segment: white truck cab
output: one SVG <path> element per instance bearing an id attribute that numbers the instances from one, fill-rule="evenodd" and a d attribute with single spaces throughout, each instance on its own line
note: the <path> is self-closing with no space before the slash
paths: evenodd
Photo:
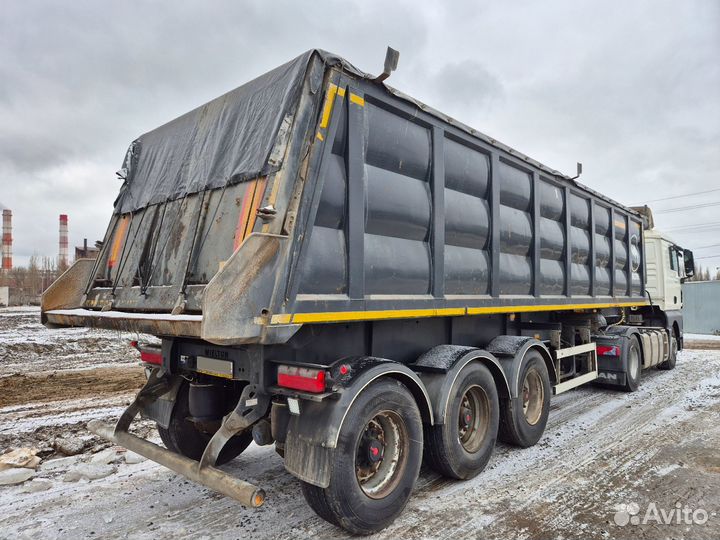
<path id="1" fill-rule="evenodd" d="M 650 298 L 651 303 L 666 312 L 682 309 L 682 282 L 693 275 L 693 260 L 691 251 L 682 249 L 667 236 L 655 229 L 646 229 L 644 233 L 644 237 L 646 264 L 646 290 Z"/>

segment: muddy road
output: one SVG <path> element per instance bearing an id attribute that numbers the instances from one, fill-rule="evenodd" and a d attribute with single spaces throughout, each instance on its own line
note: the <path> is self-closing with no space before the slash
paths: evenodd
<path id="1" fill-rule="evenodd" d="M 372 538 L 709 538 L 716 538 L 720 529 L 720 357 L 720 350 L 683 350 L 674 372 L 645 371 L 640 389 L 631 395 L 597 388 L 581 388 L 554 398 L 547 431 L 537 446 L 522 450 L 499 445 L 486 471 L 468 482 L 447 481 L 424 468 L 407 508 L 394 525 Z M 16 486 L 0 486 L 3 511 L 0 515 L 0 538 L 343 538 L 343 532 L 316 517 L 302 499 L 298 481 L 288 474 L 272 448 L 253 446 L 224 469 L 266 488 L 268 502 L 259 510 L 247 510 L 148 461 L 136 460 L 85 432 L 83 423 L 92 418 L 116 419 L 143 379 L 126 341 L 132 337 L 94 331 L 48 331 L 37 323 L 37 312 L 0 311 L 0 394 L 6 400 L 0 408 L 0 453 L 19 446 L 39 447 L 43 460 L 33 478 Z M 98 479 L 71 481 L 72 471 L 94 460 L 109 468 Z M 82 440 L 82 452 L 63 459 L 52 441 L 65 438 Z M 24 342 L 33 344 L 31 360 L 15 356 Z M 142 422 L 138 428 L 143 435 L 158 439 L 153 426 Z"/>

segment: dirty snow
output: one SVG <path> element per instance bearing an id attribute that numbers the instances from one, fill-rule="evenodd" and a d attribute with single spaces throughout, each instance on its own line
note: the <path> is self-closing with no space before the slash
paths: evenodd
<path id="1" fill-rule="evenodd" d="M 720 335 L 704 334 L 683 333 L 683 335 L 686 340 L 710 341 L 716 341 L 720 342 Z"/>
<path id="2" fill-rule="evenodd" d="M 428 470 L 421 471 L 412 500 L 395 524 L 372 538 L 591 538 L 715 538 L 720 527 L 720 423 L 720 350 L 682 350 L 675 371 L 646 371 L 639 390 L 630 394 L 586 386 L 553 398 L 547 431 L 537 446 L 522 450 L 499 444 L 487 470 L 466 483 L 447 480 Z M 285 471 L 281 459 L 271 447 L 252 446 L 223 469 L 266 489 L 267 503 L 253 511 L 184 479 L 154 463 L 140 459 L 94 437 L 83 428 L 89 418 L 115 419 L 132 397 L 131 392 L 96 397 L 19 403 L 0 409 L 0 453 L 18 446 L 42 446 L 43 461 L 31 479 L 19 485 L 0 487 L 4 510 L 0 517 L 0 538 L 216 538 L 335 538 L 347 535 L 314 515 L 301 497 L 299 482 Z M 70 370 L 110 364 L 137 370 L 126 356 L 115 351 L 116 337 L 111 333 L 60 330 L 55 336 L 36 322 L 37 312 L 17 309 L 12 316 L 0 310 L 0 318 L 11 317 L 23 330 L 0 324 L 0 377 L 8 375 L 8 366 L 24 366 L 26 371 L 55 369 Z M 701 525 L 616 525 L 613 517 L 619 505 L 636 503 L 643 513 L 651 502 L 670 512 L 678 504 L 709 512 L 708 522 Z M 14 344 L 45 342 L 55 347 L 37 351 L 29 362 L 8 354 L 6 335 L 26 336 Z M 84 441 L 84 453 L 64 459 L 52 451 L 53 439 L 76 436 Z M 145 421 L 136 427 L 140 434 L 157 442 L 157 432 Z M 89 337 L 95 340 L 93 352 L 83 351 L 78 341 Z"/>
<path id="3" fill-rule="evenodd" d="M 134 313 L 115 311 L 106 311 L 106 312 L 83 309 L 59 309 L 46 312 L 54 315 L 77 316 L 84 316 L 96 318 L 120 319 L 151 320 L 174 321 L 193 322 L 202 322 L 202 315 L 177 315 L 157 313 Z"/>
<path id="4" fill-rule="evenodd" d="M 0 377 L 19 373 L 51 371 L 61 369 L 85 369 L 103 366 L 116 366 L 120 364 L 136 364 L 138 360 L 136 351 L 129 344 L 131 340 L 158 342 L 154 337 L 131 333 L 85 328 L 46 329 L 40 322 L 40 309 L 36 307 L 0 308 Z"/>

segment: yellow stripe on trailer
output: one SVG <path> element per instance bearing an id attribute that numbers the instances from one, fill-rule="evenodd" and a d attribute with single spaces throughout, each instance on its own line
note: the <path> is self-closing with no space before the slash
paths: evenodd
<path id="1" fill-rule="evenodd" d="M 647 305 L 647 302 L 642 302 L 601 303 L 577 304 L 539 305 L 513 306 L 501 306 L 468 308 L 468 315 L 483 314 L 530 312 L 559 311 L 597 309 L 615 307 L 630 307 Z"/>
<path id="2" fill-rule="evenodd" d="M 384 310 L 302 313 L 288 314 L 278 314 L 271 317 L 271 324 L 329 323 L 354 321 L 373 320 L 426 318 L 431 317 L 510 313 L 536 312 L 562 310 L 566 311 L 577 310 L 597 309 L 613 307 L 631 307 L 649 305 L 644 302 L 626 302 L 583 304 L 504 306 L 426 309 Z"/>
<path id="3" fill-rule="evenodd" d="M 349 98 L 351 102 L 360 106 L 363 107 L 365 106 L 365 102 L 364 98 L 355 94 L 351 93 Z"/>
<path id="4" fill-rule="evenodd" d="M 336 95 L 343 97 L 345 96 L 345 89 L 341 88 L 334 84 L 330 83 L 327 93 L 319 128 L 326 128 L 328 127 Z"/>

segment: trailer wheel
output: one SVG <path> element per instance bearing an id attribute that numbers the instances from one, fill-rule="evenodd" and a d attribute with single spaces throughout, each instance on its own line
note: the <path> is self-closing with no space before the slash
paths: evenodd
<path id="1" fill-rule="evenodd" d="M 529 349 L 523 358 L 519 370 L 517 381 L 518 386 L 517 391 L 518 397 L 506 401 L 501 408 L 499 438 L 505 442 L 522 447 L 528 447 L 537 443 L 543 434 L 548 419 L 552 389 L 546 365 L 540 353 L 533 349 Z"/>
<path id="2" fill-rule="evenodd" d="M 429 465 L 442 475 L 457 479 L 469 479 L 480 473 L 488 463 L 495 446 L 499 421 L 499 400 L 494 380 L 487 367 L 479 363 L 471 363 L 460 371 L 449 395 L 444 424 L 428 427 L 426 434 L 426 454 Z"/>
<path id="3" fill-rule="evenodd" d="M 212 435 L 197 428 L 195 424 L 189 420 L 189 384 L 184 381 L 178 392 L 168 428 L 157 425 L 158 432 L 163 443 L 167 449 L 194 460 L 199 461 Z M 216 464 L 221 465 L 230 461 L 242 453 L 252 441 L 252 430 L 248 430 L 231 438 L 219 454 Z"/>
<path id="4" fill-rule="evenodd" d="M 676 365 L 678 348 L 678 343 L 674 332 L 672 332 L 669 338 L 670 340 L 670 351 L 668 359 L 657 366 L 659 370 L 670 370 L 674 369 Z"/>
<path id="5" fill-rule="evenodd" d="M 385 378 L 374 382 L 361 392 L 348 411 L 342 426 L 334 456 L 329 484 L 327 489 L 304 483 L 303 493 L 308 503 L 320 517 L 355 534 L 369 534 L 380 530 L 389 525 L 404 509 L 419 473 L 422 457 L 422 421 L 417 405 L 408 389 L 397 380 Z"/>
<path id="6" fill-rule="evenodd" d="M 640 381 L 642 369 L 642 356 L 639 341 L 635 336 L 631 336 L 629 339 L 625 377 L 625 383 L 622 390 L 629 392 L 633 392 L 638 389 Z"/>
<path id="7" fill-rule="evenodd" d="M 313 511 L 320 517 L 333 525 L 340 526 L 340 525 L 326 497 L 326 490 L 303 481 L 301 481 L 301 486 L 304 498 Z"/>

